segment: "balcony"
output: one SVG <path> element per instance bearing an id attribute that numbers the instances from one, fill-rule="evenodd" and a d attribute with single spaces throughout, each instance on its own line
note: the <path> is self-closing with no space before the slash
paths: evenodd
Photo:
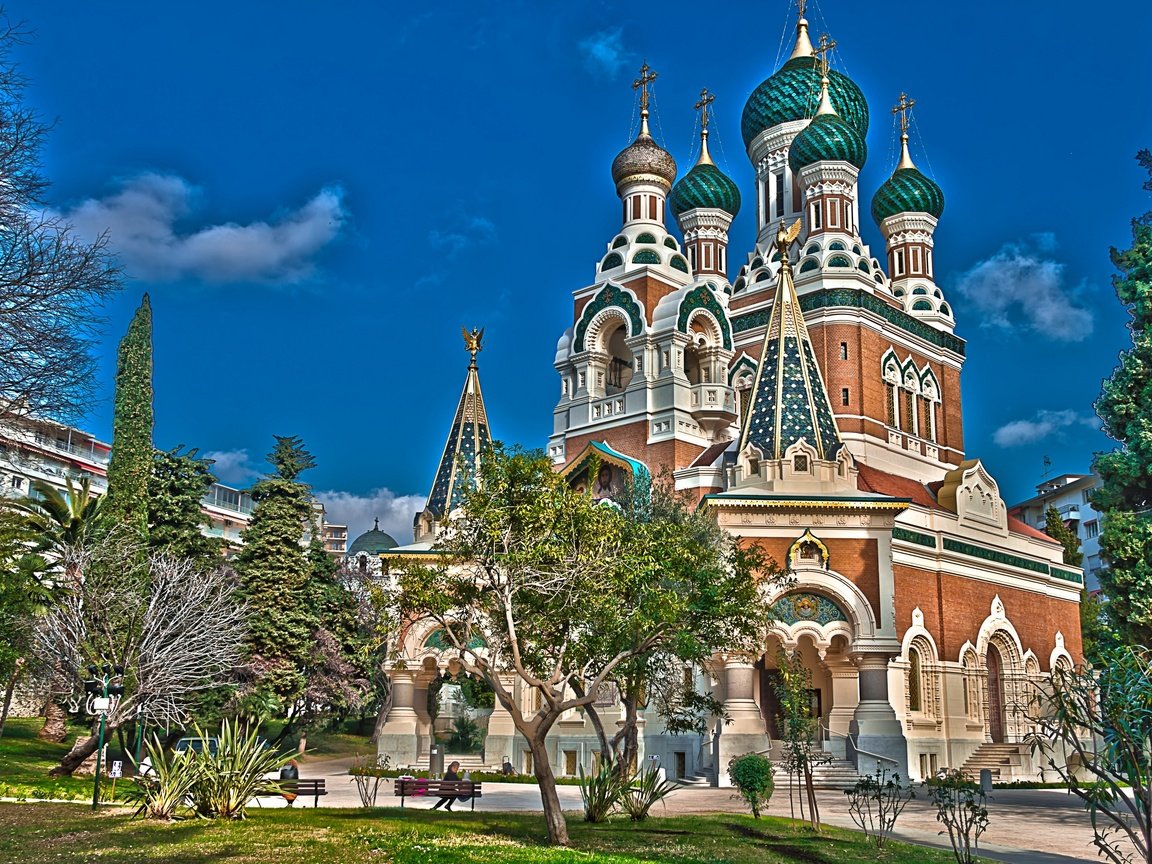
<path id="1" fill-rule="evenodd" d="M 36 445 L 48 449 L 80 458 L 100 466 L 106 466 L 110 457 L 110 451 L 103 448 L 97 449 L 91 441 L 86 445 L 75 444 L 67 441 L 37 434 L 32 437 Z"/>
<path id="2" fill-rule="evenodd" d="M 715 383 L 700 383 L 692 386 L 690 392 L 690 410 L 695 420 L 709 432 L 713 432 L 735 421 L 737 414 L 735 404 L 735 396 L 732 388 L 723 384 Z"/>

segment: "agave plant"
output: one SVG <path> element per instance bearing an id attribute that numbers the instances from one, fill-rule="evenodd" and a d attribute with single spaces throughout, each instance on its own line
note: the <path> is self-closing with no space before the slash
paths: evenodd
<path id="1" fill-rule="evenodd" d="M 147 742 L 148 760 L 146 773 L 138 774 L 126 795 L 129 801 L 137 805 L 136 815 L 151 819 L 170 820 L 176 817 L 181 808 L 187 806 L 191 792 L 197 781 L 200 768 L 191 750 L 175 753 L 166 752 L 157 737 Z"/>
<path id="2" fill-rule="evenodd" d="M 654 770 L 640 771 L 630 780 L 620 796 L 620 805 L 633 821 L 642 821 L 646 819 L 652 806 L 661 801 L 677 788 L 677 784 L 666 779 L 661 772 Z"/>
<path id="3" fill-rule="evenodd" d="M 219 733 L 217 749 L 212 754 L 207 747 L 194 757 L 198 770 L 191 792 L 193 809 L 198 815 L 209 818 L 244 819 L 246 806 L 256 796 L 280 792 L 277 781 L 267 779 L 266 775 L 276 772 L 287 762 L 290 756 L 270 750 L 259 736 L 257 728 L 235 721 L 224 720 Z M 195 733 L 202 738 L 209 737 L 198 727 Z"/>
<path id="4" fill-rule="evenodd" d="M 591 774 L 585 775 L 583 765 L 579 766 L 579 781 L 585 816 L 585 821 L 595 823 L 605 822 L 620 802 L 621 797 L 627 788 L 627 780 L 621 778 L 610 758 L 603 758 Z"/>

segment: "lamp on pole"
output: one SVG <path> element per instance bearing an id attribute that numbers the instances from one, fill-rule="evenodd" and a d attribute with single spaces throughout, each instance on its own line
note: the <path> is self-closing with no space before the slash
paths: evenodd
<path id="1" fill-rule="evenodd" d="M 124 666 L 105 664 L 100 667 L 93 665 L 86 667 L 90 677 L 84 681 L 84 688 L 88 696 L 87 700 L 89 712 L 99 715 L 99 727 L 92 806 L 94 810 L 98 808 L 100 792 L 100 776 L 107 716 L 111 711 L 114 699 L 118 699 L 124 692 L 123 682 Z"/>

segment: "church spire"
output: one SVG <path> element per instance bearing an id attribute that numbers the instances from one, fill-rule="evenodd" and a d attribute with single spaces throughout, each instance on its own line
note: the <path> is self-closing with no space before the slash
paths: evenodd
<path id="1" fill-rule="evenodd" d="M 478 475 L 482 455 L 492 442 L 481 390 L 476 356 L 481 350 L 484 329 L 464 330 L 463 335 L 470 359 L 463 390 L 424 511 L 417 519 L 417 542 L 422 535 L 435 531 L 433 523 L 441 523 L 463 500 L 464 496 Z"/>
<path id="2" fill-rule="evenodd" d="M 745 419 L 739 446 L 740 453 L 752 444 L 765 460 L 780 460 L 790 446 L 803 439 L 815 449 L 818 459 L 831 461 L 842 444 L 793 283 L 789 251 L 799 232 L 799 220 L 787 228 L 782 220 L 775 243 L 781 257 L 776 292 L 753 387 L 753 401 Z"/>

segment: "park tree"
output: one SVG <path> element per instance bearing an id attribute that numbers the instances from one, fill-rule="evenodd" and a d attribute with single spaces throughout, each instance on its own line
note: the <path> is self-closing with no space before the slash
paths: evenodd
<path id="1" fill-rule="evenodd" d="M 84 579 L 62 586 L 60 597 L 46 611 L 35 626 L 32 651 L 41 668 L 66 676 L 69 693 L 79 693 L 84 668 L 109 664 L 123 666 L 125 689 L 106 719 L 109 734 L 140 716 L 152 725 L 183 726 L 191 719 L 191 708 L 199 694 L 217 685 L 240 658 L 246 610 L 239 597 L 234 577 L 227 569 L 199 570 L 188 561 L 142 550 L 127 531 L 113 532 L 85 545 L 61 549 L 62 566 L 83 572 Z M 82 735 L 50 774 L 69 775 L 97 750 L 97 738 Z"/>
<path id="2" fill-rule="evenodd" d="M 306 549 L 301 543 L 305 528 L 312 518 L 308 486 L 299 480 L 299 475 L 316 464 L 298 437 L 275 436 L 275 447 L 266 459 L 274 470 L 256 483 L 250 490 L 255 506 L 243 536 L 244 545 L 235 562 L 247 608 L 248 623 L 246 650 L 251 676 L 251 697 L 264 702 L 270 695 L 282 705 L 289 705 L 301 695 L 306 684 L 303 671 L 308 663 L 312 622 L 304 598 L 311 571 Z"/>
<path id="3" fill-rule="evenodd" d="M 189 559 L 198 566 L 212 568 L 219 565 L 223 547 L 219 540 L 205 535 L 202 530 L 208 523 L 200 502 L 216 480 L 211 473 L 211 461 L 200 457 L 196 449 L 181 452 L 184 448 L 180 446 L 170 450 L 155 452 L 148 487 L 148 532 L 150 548 L 178 558 Z"/>
<path id="4" fill-rule="evenodd" d="M 1045 533 L 1050 537 L 1060 543 L 1063 548 L 1062 559 L 1064 564 L 1078 567 L 1082 565 L 1084 556 L 1080 548 L 1081 544 L 1076 531 L 1069 527 L 1065 522 L 1054 505 L 1049 504 L 1045 512 Z"/>
<path id="5" fill-rule="evenodd" d="M 1097 455 L 1093 466 L 1101 481 L 1093 496 L 1093 505 L 1102 513 L 1101 552 L 1107 566 L 1099 573 L 1109 623 L 1122 642 L 1147 648 L 1152 645 L 1152 438 L 1147 431 L 1152 421 L 1152 211 L 1132 220 L 1132 247 L 1122 251 L 1112 249 L 1111 258 L 1119 273 L 1113 280 L 1118 297 L 1129 313 L 1132 347 L 1121 353 L 1119 365 L 1104 385 L 1096 407 L 1106 433 L 1121 445 L 1116 450 Z M 1150 174 L 1143 187 L 1152 192 L 1152 151 L 1143 150 L 1136 156 L 1142 168 Z"/>
<path id="6" fill-rule="evenodd" d="M 95 365 L 93 353 L 103 320 L 99 312 L 104 302 L 120 288 L 120 274 L 103 236 L 90 243 L 78 237 L 66 221 L 46 208 L 44 198 L 48 184 L 41 170 L 41 150 L 49 128 L 26 99 L 25 82 L 12 55 L 27 33 L 3 19 L 0 23 L 0 178 L 0 222 L 5 228 L 0 234 L 0 409 L 69 422 L 80 418 L 92 402 Z"/>
<path id="7" fill-rule="evenodd" d="M 27 668 L 33 621 L 37 612 L 51 599 L 52 585 L 45 577 L 46 561 L 29 548 L 36 542 L 21 514 L 7 508 L 0 510 L 0 633 L 4 634 L 0 641 L 0 680 L 3 694 L 0 699 L 0 736 L 3 731 L 18 680 Z"/>
<path id="8" fill-rule="evenodd" d="M 148 504 L 149 482 L 153 472 L 154 450 L 152 441 L 154 422 L 153 406 L 152 315 L 149 297 L 146 292 L 119 347 L 114 400 L 112 453 L 107 472 L 108 490 L 103 516 L 109 523 L 133 532 L 143 543 L 148 537 Z"/>
<path id="9" fill-rule="evenodd" d="M 400 623 L 432 618 L 464 672 L 485 680 L 531 749 L 533 770 L 540 787 L 550 842 L 569 843 L 545 738 L 564 712 L 592 705 L 606 684 L 615 680 L 627 664 L 666 649 L 674 651 L 690 642 L 715 640 L 721 622 L 697 614 L 697 608 L 713 604 L 751 582 L 744 553 L 735 542 L 713 550 L 690 537 L 691 528 L 656 520 L 638 525 L 617 507 L 594 503 L 589 496 L 570 488 L 543 453 L 493 449 L 481 463 L 480 477 L 437 542 L 435 562 L 410 567 L 398 577 Z M 538 698 L 539 710 L 527 711 L 501 676 L 511 675 Z M 738 626 L 730 635 L 733 642 L 741 641 Z"/>

